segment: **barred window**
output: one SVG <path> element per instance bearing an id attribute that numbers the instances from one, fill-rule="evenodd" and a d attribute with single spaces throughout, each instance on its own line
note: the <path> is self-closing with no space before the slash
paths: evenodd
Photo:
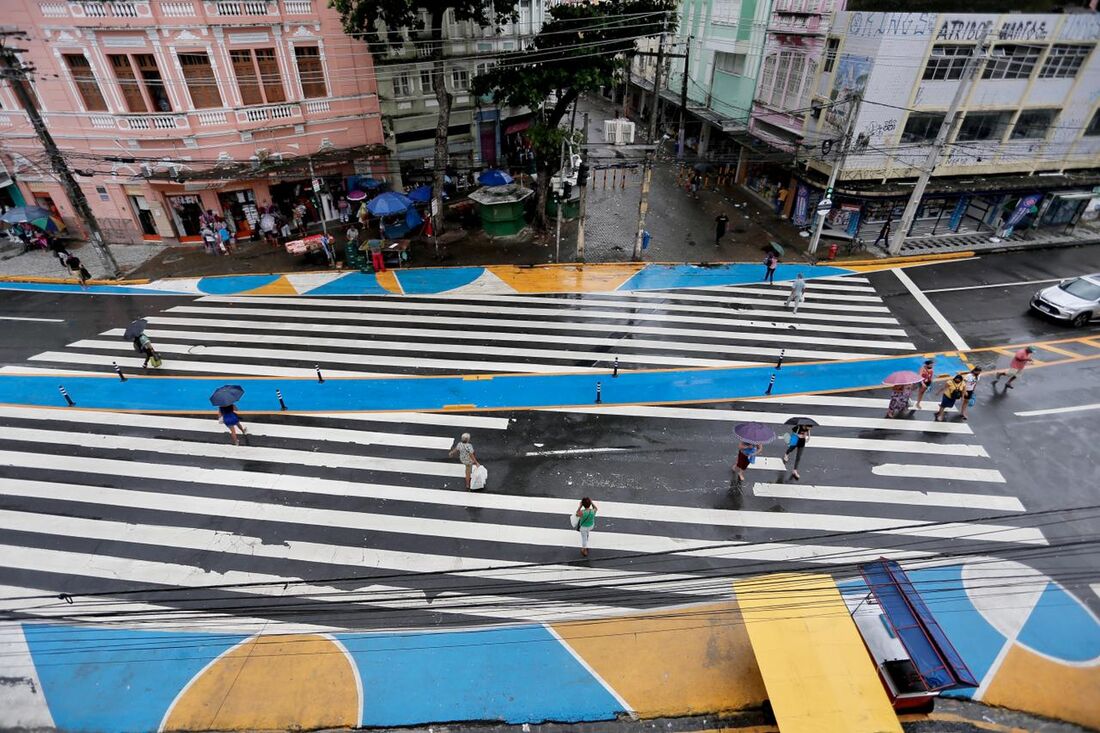
<path id="1" fill-rule="evenodd" d="M 831 37 L 827 39 L 823 69 L 823 73 L 831 73 L 834 67 L 840 43 L 840 38 Z"/>
<path id="2" fill-rule="evenodd" d="M 65 54 L 64 58 L 87 111 L 107 111 L 107 106 L 96 78 L 93 72 L 89 60 L 82 54 Z"/>
<path id="3" fill-rule="evenodd" d="M 1030 77 L 1043 51 L 1043 47 L 1034 45 L 1016 44 L 1009 44 L 993 47 L 982 76 L 983 79 L 1025 79 Z"/>
<path id="4" fill-rule="evenodd" d="M 1021 112 L 1013 128 L 1010 139 L 1044 139 L 1058 113 L 1056 109 L 1046 109 L 1044 110 L 1026 110 Z"/>
<path id="5" fill-rule="evenodd" d="M 908 117 L 901 136 L 901 143 L 922 143 L 934 140 L 938 134 L 941 126 L 945 119 L 945 114 L 939 113 L 913 113 Z"/>
<path id="6" fill-rule="evenodd" d="M 955 80 L 961 78 L 966 67 L 968 59 L 972 52 L 973 46 L 969 45 L 947 44 L 934 45 L 923 74 L 923 80 Z"/>
<path id="7" fill-rule="evenodd" d="M 1051 47 L 1038 78 L 1073 78 L 1084 64 L 1092 49 L 1091 45 L 1065 44 L 1056 44 Z"/>

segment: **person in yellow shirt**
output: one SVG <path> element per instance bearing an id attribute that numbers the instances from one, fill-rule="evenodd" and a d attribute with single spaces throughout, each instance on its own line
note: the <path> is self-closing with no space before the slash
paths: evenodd
<path id="1" fill-rule="evenodd" d="M 953 378 L 945 383 L 941 390 L 941 397 L 940 406 L 935 416 L 935 421 L 944 421 L 944 416 L 945 410 L 954 407 L 957 400 L 964 398 L 966 389 L 963 374 L 955 374 Z"/>

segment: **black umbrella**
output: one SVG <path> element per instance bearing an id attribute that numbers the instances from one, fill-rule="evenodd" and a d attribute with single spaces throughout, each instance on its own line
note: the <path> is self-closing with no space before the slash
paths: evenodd
<path id="1" fill-rule="evenodd" d="M 143 333 L 147 327 L 147 321 L 144 319 L 136 319 L 125 330 L 123 338 L 130 340 L 135 339 Z"/>
<path id="2" fill-rule="evenodd" d="M 813 427 L 819 425 L 816 421 L 810 418 L 801 416 L 794 417 L 791 417 L 783 424 L 795 426 L 804 425 Z"/>
<path id="3" fill-rule="evenodd" d="M 221 407 L 231 405 L 237 403 L 244 394 L 243 388 L 237 385 L 225 385 L 214 391 L 210 398 L 211 404 L 217 407 Z"/>

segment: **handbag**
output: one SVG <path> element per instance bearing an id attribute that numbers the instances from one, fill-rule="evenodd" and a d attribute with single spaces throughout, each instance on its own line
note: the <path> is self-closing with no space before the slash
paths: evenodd
<path id="1" fill-rule="evenodd" d="M 471 482 L 470 486 L 471 490 L 481 490 L 486 486 L 488 472 L 484 466 L 479 464 L 472 469 L 471 476 Z"/>
<path id="2" fill-rule="evenodd" d="M 571 527 L 575 530 L 579 530 L 580 517 L 573 513 L 569 515 L 569 520 Z"/>
<path id="3" fill-rule="evenodd" d="M 154 354 L 150 359 L 150 363 L 154 368 L 158 368 L 162 365 L 163 361 L 159 354 Z"/>

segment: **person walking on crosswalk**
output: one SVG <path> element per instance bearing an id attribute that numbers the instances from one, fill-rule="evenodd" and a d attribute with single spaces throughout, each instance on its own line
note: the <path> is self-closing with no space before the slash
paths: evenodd
<path id="1" fill-rule="evenodd" d="M 744 484 L 745 478 L 744 472 L 755 460 L 760 449 L 759 445 L 742 441 L 739 443 L 736 461 L 733 468 L 737 476 L 737 488 L 739 489 Z"/>
<path id="2" fill-rule="evenodd" d="M 1013 382 L 1020 376 L 1022 372 L 1033 360 L 1034 347 L 1030 346 L 1025 347 L 1016 352 L 1008 368 L 1003 373 L 1009 376 L 1005 384 L 1005 389 L 1013 389 Z M 999 372 L 991 384 L 994 388 L 998 385 L 1002 374 Z"/>
<path id="3" fill-rule="evenodd" d="M 942 395 L 939 408 L 935 416 L 936 421 L 944 421 L 945 417 L 944 413 L 948 409 L 953 408 L 958 400 L 964 397 L 966 390 L 963 374 L 960 373 L 955 375 L 952 379 L 947 381 L 941 389 Z"/>
<path id="4" fill-rule="evenodd" d="M 231 404 L 229 405 L 219 406 L 219 421 L 223 423 L 229 431 L 231 442 L 235 445 L 239 445 L 239 441 L 236 432 L 238 427 L 244 437 L 248 435 L 235 409 L 235 405 Z"/>
<path id="5" fill-rule="evenodd" d="M 769 251 L 766 256 L 763 262 L 765 268 L 765 272 L 763 281 L 773 285 L 774 283 L 775 272 L 779 262 L 779 259 L 775 252 Z"/>
<path id="6" fill-rule="evenodd" d="M 922 400 L 926 392 L 933 385 L 935 374 L 934 359 L 928 357 L 924 362 L 919 372 L 922 381 L 920 383 L 916 405 L 916 409 L 920 409 Z"/>
<path id="7" fill-rule="evenodd" d="M 449 453 L 452 458 L 457 457 L 461 463 L 465 468 L 465 485 L 467 490 L 471 490 L 471 483 L 472 471 L 474 467 L 480 465 L 474 447 L 471 442 L 471 437 L 469 433 L 463 433 L 460 437 L 458 442 L 453 446 Z"/>
<path id="8" fill-rule="evenodd" d="M 799 273 L 793 282 L 785 303 L 785 307 L 789 307 L 793 302 L 793 313 L 797 314 L 798 309 L 804 298 L 806 283 L 803 275 Z"/>
<path id="9" fill-rule="evenodd" d="M 810 436 L 811 426 L 804 423 L 792 426 L 788 447 L 782 459 L 784 464 L 787 464 L 791 453 L 795 454 L 794 464 L 791 470 L 791 477 L 795 480 L 800 480 L 798 469 L 805 448 L 808 442 Z"/>
<path id="10" fill-rule="evenodd" d="M 581 537 L 581 556 L 588 557 L 589 535 L 590 531 L 594 528 L 596 515 L 599 509 L 589 497 L 583 497 L 575 514 L 579 519 L 577 527 Z"/>

